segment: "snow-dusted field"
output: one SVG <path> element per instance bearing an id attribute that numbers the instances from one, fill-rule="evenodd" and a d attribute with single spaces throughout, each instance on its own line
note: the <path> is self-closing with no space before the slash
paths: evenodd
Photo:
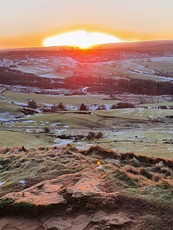
<path id="1" fill-rule="evenodd" d="M 9 68 L 14 70 L 18 70 L 25 73 L 31 73 L 41 77 L 48 78 L 64 78 L 64 76 L 70 76 L 73 72 L 73 70 L 78 62 L 75 60 L 69 57 L 59 57 L 39 58 L 29 58 L 25 57 L 24 59 L 19 59 L 15 58 L 15 59 L 8 58 L 4 58 L 0 59 L 0 67 L 2 67 Z"/>
<path id="2" fill-rule="evenodd" d="M 24 56 L 17 58 L 10 57 L 6 58 L 0 57 L 0 67 L 3 67 L 11 69 L 20 71 L 24 73 L 31 73 L 43 78 L 47 78 L 52 79 L 52 81 L 56 78 L 61 79 L 75 75 L 75 74 L 83 76 L 101 76 L 105 77 L 128 78 L 141 78 L 148 79 L 156 81 L 172 81 L 173 77 L 169 77 L 159 76 L 154 73 L 155 68 L 147 65 L 148 62 L 154 63 L 159 65 L 166 64 L 172 66 L 173 62 L 173 57 L 171 56 L 152 57 L 134 58 L 134 57 L 130 59 L 125 57 L 120 60 L 109 60 L 101 61 L 97 60 L 90 63 L 85 62 L 85 63 L 80 62 L 69 56 L 55 56 L 55 55 L 47 57 L 33 57 L 25 55 Z"/>

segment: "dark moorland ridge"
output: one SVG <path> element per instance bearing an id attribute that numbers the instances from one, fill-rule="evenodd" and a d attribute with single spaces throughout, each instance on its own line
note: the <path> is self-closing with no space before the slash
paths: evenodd
<path id="1" fill-rule="evenodd" d="M 37 175 L 37 178 L 24 178 L 25 184 L 21 184 L 2 186 L 0 203 L 0 225 L 2 230 L 11 229 L 56 230 L 60 229 L 89 230 L 99 229 L 144 230 L 162 229 L 171 230 L 173 225 L 173 212 L 172 199 L 173 177 L 173 161 L 136 155 L 132 153 L 122 154 L 107 150 L 98 146 L 94 146 L 87 150 L 80 150 L 70 145 L 60 147 L 41 147 L 37 149 L 26 149 L 25 147 L 7 148 L 0 149 L 1 163 L 2 166 L 1 171 L 5 170 L 10 173 L 15 169 L 16 176 L 20 173 L 23 167 L 26 166 L 25 157 L 28 159 L 35 157 L 34 163 L 30 170 Z M 48 159 L 52 159 L 52 167 L 47 165 Z M 99 159 L 103 168 L 99 168 L 96 163 Z M 41 166 L 39 160 L 42 155 L 42 161 Z"/>
<path id="2" fill-rule="evenodd" d="M 137 94 L 160 95 L 164 95 L 166 94 L 173 95 L 173 85 L 172 81 L 158 82 L 150 80 L 140 79 L 126 79 L 122 73 L 122 79 L 97 77 L 87 76 L 82 76 L 82 77 L 75 73 L 72 77 L 61 79 L 57 79 L 43 78 L 36 76 L 35 74 L 25 73 L 8 68 L 0 67 L 0 84 L 13 85 L 18 85 L 35 87 L 51 89 L 61 88 L 70 89 L 78 89 L 86 86 L 90 87 L 91 91 L 110 93 L 115 93 L 128 92 Z M 173 56 L 173 41 L 157 41 L 153 42 L 124 43 L 116 44 L 106 45 L 101 48 L 97 48 L 88 50 L 68 49 L 59 48 L 55 47 L 51 48 L 45 48 L 25 49 L 9 51 L 4 51 L 0 53 L 0 58 L 16 58 L 21 59 L 26 57 L 39 58 L 43 58 L 51 56 L 57 57 L 59 56 L 66 57 L 70 57 L 76 60 L 84 63 L 88 63 L 106 61 L 128 59 L 145 58 L 165 56 Z"/>

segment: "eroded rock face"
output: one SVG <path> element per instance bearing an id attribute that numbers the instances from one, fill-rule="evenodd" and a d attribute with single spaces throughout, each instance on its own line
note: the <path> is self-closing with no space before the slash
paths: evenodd
<path id="1" fill-rule="evenodd" d="M 46 230 L 54 229 L 61 230 L 69 230 L 67 229 L 76 230 L 81 230 L 86 228 L 90 221 L 90 217 L 86 215 L 80 215 L 76 217 L 72 219 L 73 218 L 70 218 L 66 219 L 61 217 L 53 218 L 52 218 L 48 220 L 43 224 L 43 228 Z"/>
<path id="2" fill-rule="evenodd" d="M 65 203 L 65 201 L 62 195 L 58 194 L 58 192 L 60 189 L 62 185 L 58 183 L 55 183 L 54 185 L 54 180 L 46 180 L 22 191 L 20 192 L 16 192 L 7 194 L 3 199 L 10 199 L 14 200 L 18 203 L 24 202 L 29 203 L 31 203 L 35 205 L 45 205 L 60 204 Z"/>
<path id="3" fill-rule="evenodd" d="M 104 229 L 102 230 L 110 229 L 113 227 L 118 227 L 120 228 L 129 224 L 128 226 L 130 226 L 134 221 L 122 213 L 120 214 L 116 214 L 112 213 L 112 214 L 101 211 L 96 212 L 96 213 L 88 215 L 84 214 L 80 214 L 77 216 L 63 216 L 65 217 L 59 216 L 50 218 L 45 221 L 41 220 L 22 218 L 15 218 L 17 219 L 11 218 L 5 218 L 1 220 L 0 221 L 0 230 L 24 230 L 22 229 L 29 230 L 87 230 Z"/>
<path id="4" fill-rule="evenodd" d="M 41 230 L 44 228 L 40 228 L 42 224 L 42 222 L 41 221 L 37 219 L 32 219 L 22 218 L 16 217 L 18 218 L 9 218 L 11 217 L 7 218 L 0 219 L 0 230 L 25 230 L 23 229 L 28 230 L 34 230 L 38 229 Z"/>
<path id="5" fill-rule="evenodd" d="M 119 214 L 113 213 L 107 213 L 103 211 L 98 211 L 100 212 L 97 212 L 94 216 L 92 220 L 92 222 L 97 224 L 100 225 L 102 225 L 106 230 L 106 227 L 110 227 L 112 226 L 117 227 L 115 226 L 120 227 L 121 227 L 125 225 L 126 224 L 133 222 L 131 218 L 127 217 L 124 213 L 117 213 Z"/>
<path id="6" fill-rule="evenodd" d="M 100 211 L 89 216 L 85 215 L 80 215 L 72 219 L 54 218 L 52 218 L 48 220 L 43 224 L 43 228 L 46 230 L 50 229 L 67 230 L 69 229 L 74 230 L 82 230 L 86 229 L 90 230 L 99 229 L 111 229 L 111 227 L 122 227 L 126 225 L 126 224 L 130 224 L 133 222 L 132 219 L 131 219 L 127 217 L 123 214 L 112 214 L 101 211 Z"/>
<path id="7" fill-rule="evenodd" d="M 52 218 L 46 221 L 43 225 L 43 229 L 48 230 L 60 230 L 71 229 L 72 224 L 71 223 L 71 219 L 68 220 L 67 218 L 66 220 L 60 217 L 56 218 Z"/>

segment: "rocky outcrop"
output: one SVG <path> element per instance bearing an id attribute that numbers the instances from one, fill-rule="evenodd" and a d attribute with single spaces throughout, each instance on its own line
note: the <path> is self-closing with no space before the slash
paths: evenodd
<path id="1" fill-rule="evenodd" d="M 27 166 L 24 157 L 33 159 L 29 167 L 32 176 L 35 172 L 37 180 L 23 178 L 17 185 L 10 188 L 8 184 L 4 183 L 1 187 L 5 194 L 0 198 L 0 230 L 57 230 L 94 230 L 99 229 L 103 230 L 110 229 L 135 230 L 152 229 L 172 229 L 173 221 L 172 215 L 173 211 L 172 205 L 162 198 L 164 194 L 171 197 L 171 190 L 173 186 L 172 160 L 166 160 L 158 158 L 151 158 L 144 156 L 139 156 L 132 154 L 122 154 L 111 151 L 95 146 L 87 150 L 79 150 L 70 145 L 62 147 L 40 147 L 38 150 L 34 149 L 28 150 L 23 148 L 3 149 L 0 150 L 1 162 L 2 166 L 1 171 L 10 177 L 10 173 L 15 170 L 15 177 L 19 176 L 23 168 Z M 161 201 L 151 201 L 157 198 Z M 51 159 L 50 163 L 47 159 Z M 37 182 L 38 178 L 41 182 Z M 149 197 L 152 199 L 145 199 Z"/>
<path id="2" fill-rule="evenodd" d="M 121 102 L 117 103 L 116 105 L 112 105 L 111 109 L 116 109 L 129 108 L 135 108 L 135 105 L 131 103 Z"/>
<path id="3" fill-rule="evenodd" d="M 105 229 L 117 228 L 117 227 L 121 229 L 122 227 L 129 226 L 133 221 L 133 220 L 126 216 L 122 214 L 116 215 L 118 214 L 113 214 L 107 213 L 103 211 L 99 211 L 95 213 L 96 214 L 88 215 L 82 214 L 74 218 L 64 219 L 62 217 L 56 218 L 52 218 L 47 221 L 43 224 L 43 229 L 49 230 L 51 229 L 55 229 L 59 230 L 60 229 L 64 230 L 66 229 L 77 230 L 88 229 L 92 230 L 97 229 Z"/>

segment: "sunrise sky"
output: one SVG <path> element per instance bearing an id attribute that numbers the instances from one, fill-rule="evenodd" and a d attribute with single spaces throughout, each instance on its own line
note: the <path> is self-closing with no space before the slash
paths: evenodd
<path id="1" fill-rule="evenodd" d="M 84 29 L 93 32 L 101 32 L 110 34 L 127 41 L 146 40 L 150 40 L 173 39 L 173 0 L 0 0 L 0 48 L 23 47 L 27 47 L 42 46 L 43 40 L 50 36 L 56 35 L 60 33 Z"/>

